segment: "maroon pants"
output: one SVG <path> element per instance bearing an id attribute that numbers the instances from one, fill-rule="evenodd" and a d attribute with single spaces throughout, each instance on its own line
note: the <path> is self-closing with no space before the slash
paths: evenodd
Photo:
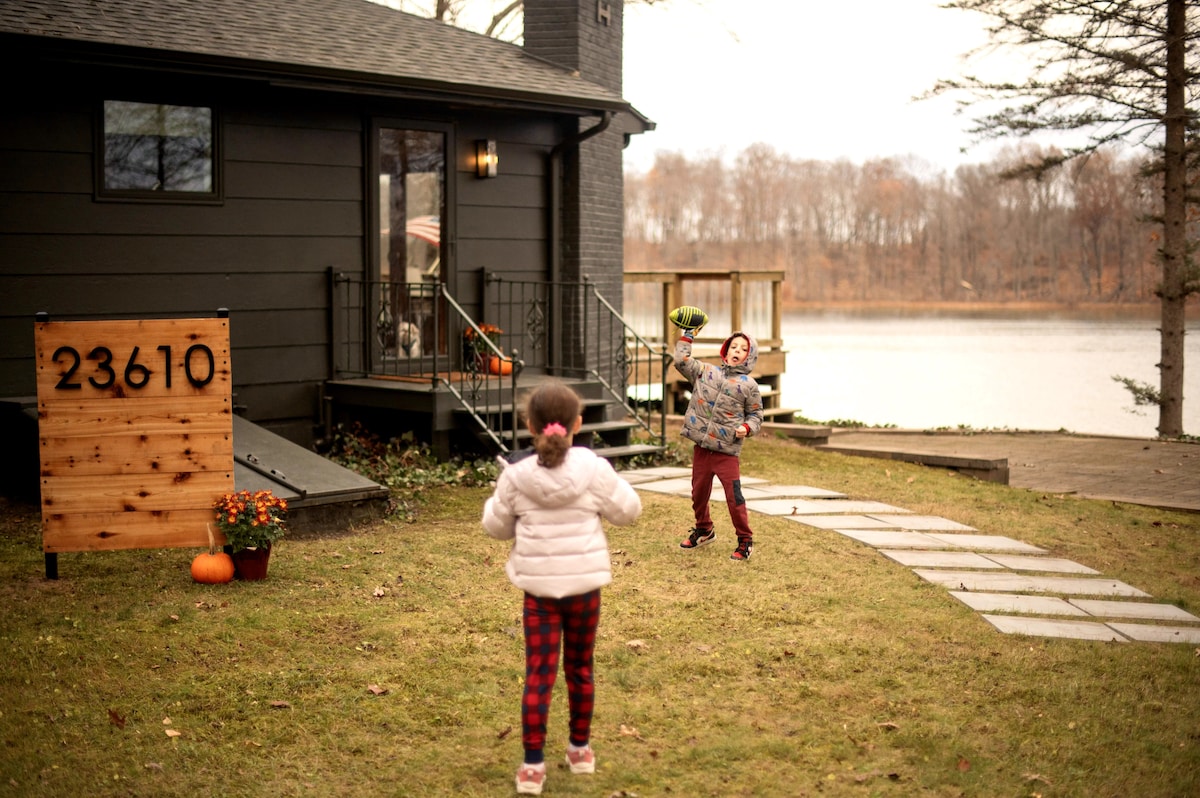
<path id="1" fill-rule="evenodd" d="M 748 514 L 741 488 L 740 475 L 740 460 L 738 456 L 714 452 L 696 444 L 693 454 L 692 481 L 692 502 L 697 528 L 707 530 L 714 528 L 709 505 L 711 496 L 713 479 L 719 477 L 724 490 L 731 519 L 739 540 L 751 540 L 753 535 L 748 520 Z"/>
<path id="2" fill-rule="evenodd" d="M 564 675 L 567 681 L 570 741 L 578 746 L 588 743 L 594 704 L 593 656 L 600 607 L 600 590 L 595 590 L 584 594 L 555 599 L 525 595 L 523 618 L 526 648 L 526 674 L 522 705 L 522 739 L 524 750 L 540 752 L 544 747 L 551 696 L 556 679 L 561 646 Z"/>

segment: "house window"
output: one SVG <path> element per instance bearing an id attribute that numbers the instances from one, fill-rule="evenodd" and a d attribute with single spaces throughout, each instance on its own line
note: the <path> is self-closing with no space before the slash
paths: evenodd
<path id="1" fill-rule="evenodd" d="M 445 135 L 439 131 L 381 128 L 379 133 L 380 191 L 380 272 L 383 279 L 418 284 L 427 284 L 441 280 L 441 219 L 443 215 L 445 171 Z"/>
<path id="2" fill-rule="evenodd" d="M 446 279 L 442 260 L 443 228 L 446 200 L 446 132 L 439 130 L 427 130 L 398 127 L 379 127 L 377 131 L 378 205 L 378 273 L 384 286 L 376 316 L 377 339 L 385 358 L 394 357 L 405 360 L 447 351 L 444 317 L 436 313 L 440 286 Z"/>
<path id="3" fill-rule="evenodd" d="M 214 112 L 211 108 L 121 101 L 104 101 L 102 144 L 104 154 L 100 193 L 109 196 L 175 197 L 197 199 L 211 199 L 216 197 Z"/>

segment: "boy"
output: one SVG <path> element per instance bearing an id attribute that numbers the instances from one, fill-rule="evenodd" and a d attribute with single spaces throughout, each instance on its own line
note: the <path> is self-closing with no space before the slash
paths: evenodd
<path id="1" fill-rule="evenodd" d="M 695 444 L 693 455 L 692 496 L 695 524 L 679 547 L 692 550 L 716 539 L 709 504 L 714 476 L 720 478 L 738 541 L 731 560 L 749 560 L 753 550 L 753 536 L 741 488 L 739 455 L 744 439 L 759 433 L 763 419 L 761 394 L 756 381 L 749 376 L 757 361 L 757 344 L 749 334 L 737 330 L 727 337 L 720 348 L 722 366 L 715 366 L 692 358 L 692 343 L 699 328 L 707 318 L 700 312 L 700 326 L 681 326 L 681 335 L 675 349 L 674 367 L 692 384 L 692 396 L 684 418 L 682 436 Z"/>

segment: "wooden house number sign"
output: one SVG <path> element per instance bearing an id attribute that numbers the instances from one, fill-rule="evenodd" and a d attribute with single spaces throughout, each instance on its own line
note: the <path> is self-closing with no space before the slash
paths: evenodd
<path id="1" fill-rule="evenodd" d="M 213 501 L 234 489 L 229 321 L 224 310 L 219 318 L 69 322 L 54 322 L 40 313 L 35 326 L 43 544 L 48 578 L 56 578 L 58 552 L 208 546 L 206 524 L 211 521 Z"/>

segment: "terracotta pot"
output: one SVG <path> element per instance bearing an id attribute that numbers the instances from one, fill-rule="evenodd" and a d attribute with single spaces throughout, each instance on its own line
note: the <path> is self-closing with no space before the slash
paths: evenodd
<path id="1" fill-rule="evenodd" d="M 265 547 L 241 549 L 231 554 L 235 567 L 235 577 L 247 581 L 258 581 L 266 578 L 271 547 Z"/>
<path id="2" fill-rule="evenodd" d="M 506 375 L 511 374 L 513 367 L 513 362 L 508 359 L 503 359 L 493 356 L 488 363 L 488 370 L 491 374 L 502 375 Z"/>

